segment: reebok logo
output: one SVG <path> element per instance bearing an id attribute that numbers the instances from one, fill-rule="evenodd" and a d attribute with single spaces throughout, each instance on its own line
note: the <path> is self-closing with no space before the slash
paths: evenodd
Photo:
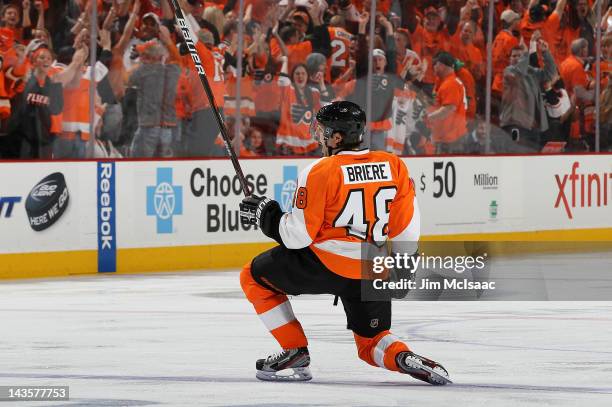
<path id="1" fill-rule="evenodd" d="M 579 162 L 575 161 L 572 165 L 571 173 L 567 174 L 555 174 L 556 183 L 558 188 L 558 193 L 554 208 L 558 208 L 562 204 L 569 219 L 573 219 L 573 214 L 572 210 L 578 206 L 582 208 L 587 207 L 604 207 L 608 206 L 608 200 L 609 191 L 612 191 L 612 185 L 608 185 L 612 182 L 612 173 L 586 173 L 580 174 L 577 172 L 580 166 Z"/>
<path id="2" fill-rule="evenodd" d="M 97 231 L 98 243 L 98 272 L 116 272 L 116 255 L 117 249 L 116 245 L 115 184 L 115 162 L 98 162 L 97 169 L 97 219 L 98 227 Z"/>

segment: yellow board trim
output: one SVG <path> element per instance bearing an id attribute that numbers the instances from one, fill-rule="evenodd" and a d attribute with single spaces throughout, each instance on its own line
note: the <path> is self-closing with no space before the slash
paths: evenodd
<path id="1" fill-rule="evenodd" d="M 79 251 L 49 252 L 10 254 L 0 254 L 0 279 L 40 278 L 47 277 L 63 277 L 75 275 L 97 274 L 97 250 L 81 250 Z"/>
<path id="2" fill-rule="evenodd" d="M 117 253 L 118 274 L 122 274 L 205 269 L 224 269 L 241 267 L 257 255 L 275 245 L 275 243 L 248 243 L 193 246 L 178 246 L 151 248 L 119 249 Z M 0 279 L 12 279 L 60 277 L 97 274 L 97 250 L 83 250 L 81 251 L 51 252 L 12 254 L 0 254 Z M 522 232 L 480 234 L 462 234 L 438 236 L 422 236 L 422 242 L 447 241 L 482 241 L 551 242 L 568 242 L 568 244 L 556 246 L 559 252 L 578 251 L 605 250 L 612 247 L 612 228 L 592 229 Z M 530 243 L 513 245 L 511 250 L 504 249 L 497 252 L 507 254 L 550 252 L 551 244 Z M 583 242 L 596 241 L 601 243 L 594 245 L 575 245 L 570 242 Z"/>
<path id="3" fill-rule="evenodd" d="M 275 243 L 241 243 L 239 244 L 224 244 L 200 246 L 185 246 L 150 248 L 122 249 L 118 250 L 117 259 L 118 268 L 117 273 L 124 274 L 148 272 L 164 272 L 177 270 L 224 269 L 241 267 L 262 252 L 276 245 Z"/>

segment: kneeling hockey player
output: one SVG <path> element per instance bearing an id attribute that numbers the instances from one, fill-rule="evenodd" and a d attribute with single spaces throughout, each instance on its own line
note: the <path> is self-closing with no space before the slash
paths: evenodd
<path id="1" fill-rule="evenodd" d="M 277 202 L 266 197 L 248 196 L 240 206 L 241 217 L 246 222 L 257 223 L 265 235 L 277 241 L 280 245 L 261 254 L 243 268 L 240 278 L 242 289 L 257 313 L 283 350 L 256 362 L 256 377 L 262 380 L 310 380 L 308 342 L 301 325 L 295 317 L 287 295 L 312 294 L 333 294 L 341 299 L 346 314 L 348 329 L 353 331 L 359 357 L 371 365 L 407 374 L 434 385 L 450 383 L 447 371 L 438 363 L 413 353 L 405 343 L 390 332 L 391 320 L 391 301 L 365 301 L 361 295 L 362 270 L 361 250 L 363 244 L 390 241 L 393 253 L 399 245 L 412 241 L 415 248 L 420 234 L 420 217 L 414 189 L 405 164 L 396 156 L 385 152 L 360 149 L 366 125 L 366 115 L 358 105 L 344 101 L 325 106 L 317 114 L 311 126 L 311 134 L 321 145 L 324 157 L 311 164 L 300 173 L 291 212 L 284 214 Z"/>

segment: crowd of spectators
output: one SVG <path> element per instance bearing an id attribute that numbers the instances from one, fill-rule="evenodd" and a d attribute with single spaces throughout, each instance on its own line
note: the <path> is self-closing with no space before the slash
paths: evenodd
<path id="1" fill-rule="evenodd" d="M 368 109 L 371 118 L 365 142 L 369 148 L 402 154 L 483 153 L 531 153 L 543 151 L 594 151 L 597 125 L 601 151 L 612 150 L 612 12 L 607 0 L 495 0 L 493 22 L 488 19 L 489 0 L 377 0 L 373 16 L 371 0 L 245 0 L 241 22 L 238 0 L 179 0 L 217 103 L 241 156 L 318 155 L 319 146 L 308 134 L 313 115 L 322 106 L 334 100 L 351 100 Z M 0 159 L 65 159 L 95 157 L 192 157 L 225 155 L 214 113 L 201 84 L 169 0 L 0 0 Z M 487 32 L 492 29 L 491 88 L 487 93 Z M 97 35 L 95 50 L 90 48 L 92 31 Z M 598 27 L 601 33 L 601 47 L 597 46 Z M 490 110 L 490 127 L 484 120 Z"/>

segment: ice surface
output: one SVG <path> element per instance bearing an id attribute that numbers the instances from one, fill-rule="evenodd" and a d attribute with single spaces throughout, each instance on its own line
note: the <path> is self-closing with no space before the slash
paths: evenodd
<path id="1" fill-rule="evenodd" d="M 405 339 L 414 351 L 442 362 L 456 384 L 437 388 L 417 381 L 408 376 L 371 367 L 358 359 L 351 332 L 346 329 L 342 306 L 332 307 L 332 296 L 299 296 L 291 301 L 310 341 L 313 381 L 306 383 L 266 383 L 254 379 L 255 360 L 279 349 L 239 290 L 238 272 L 197 272 L 166 274 L 93 276 L 62 279 L 9 282 L 0 283 L 0 385 L 70 385 L 70 401 L 7 403 L 16 406 L 260 406 L 472 406 L 612 406 L 612 302 L 403 302 L 393 304 L 393 332 Z"/>

